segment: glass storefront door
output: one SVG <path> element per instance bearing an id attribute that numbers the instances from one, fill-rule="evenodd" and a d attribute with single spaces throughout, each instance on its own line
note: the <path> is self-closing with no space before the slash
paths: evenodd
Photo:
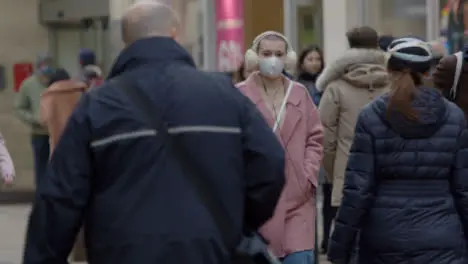
<path id="1" fill-rule="evenodd" d="M 289 5 L 288 9 L 291 14 L 292 23 L 286 23 L 289 21 L 285 21 L 285 34 L 289 37 L 294 48 L 299 52 L 306 47 L 312 44 L 315 44 L 321 46 L 323 45 L 322 28 L 323 28 L 322 21 L 322 0 L 286 0 L 285 5 Z M 290 19 L 287 16 L 286 19 Z"/>
<path id="2" fill-rule="evenodd" d="M 323 45 L 322 34 L 322 1 L 317 0 L 313 0 L 303 5 L 297 5 L 297 35 L 298 51 L 303 49 L 311 44 Z"/>
<path id="3" fill-rule="evenodd" d="M 453 53 L 463 49 L 465 43 L 468 43 L 468 0 L 440 0 L 440 33 L 443 40 L 444 41 L 449 53 Z"/>
<path id="4" fill-rule="evenodd" d="M 203 67 L 203 43 L 204 39 L 203 36 L 202 19 L 204 11 L 201 4 L 201 0 L 165 0 L 170 3 L 179 15 L 181 19 L 182 29 L 182 33 L 181 40 L 182 44 L 189 52 L 193 57 L 197 66 Z"/>

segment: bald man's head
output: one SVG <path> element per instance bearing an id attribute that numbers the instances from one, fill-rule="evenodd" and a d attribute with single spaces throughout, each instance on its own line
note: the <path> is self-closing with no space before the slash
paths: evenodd
<path id="1" fill-rule="evenodd" d="M 125 44 L 129 45 L 135 41 L 144 38 L 156 36 L 162 36 L 175 38 L 180 26 L 180 22 L 178 16 L 170 6 L 153 1 L 148 1 L 144 2 L 140 2 L 131 6 L 124 14 L 122 21 L 122 38 Z"/>

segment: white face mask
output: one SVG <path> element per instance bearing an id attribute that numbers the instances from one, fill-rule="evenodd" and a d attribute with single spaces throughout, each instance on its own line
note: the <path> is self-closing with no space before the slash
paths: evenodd
<path id="1" fill-rule="evenodd" d="M 266 77 L 277 77 L 281 75 L 283 70 L 284 70 L 284 62 L 279 58 L 275 56 L 269 56 L 271 57 L 261 58 L 259 61 L 259 69 L 261 74 Z"/>

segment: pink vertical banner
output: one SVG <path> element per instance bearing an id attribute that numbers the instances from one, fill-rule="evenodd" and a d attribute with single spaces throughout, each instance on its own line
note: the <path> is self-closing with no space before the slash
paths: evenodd
<path id="1" fill-rule="evenodd" d="M 243 31 L 244 23 L 244 0 L 216 0 L 216 42 L 217 64 L 218 70 L 226 72 L 231 71 L 236 71 L 242 62 L 244 57 L 244 29 Z"/>

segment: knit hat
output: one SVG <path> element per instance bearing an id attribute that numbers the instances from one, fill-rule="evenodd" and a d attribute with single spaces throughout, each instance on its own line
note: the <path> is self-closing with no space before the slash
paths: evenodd
<path id="1" fill-rule="evenodd" d="M 81 66 L 93 65 L 96 64 L 96 58 L 95 54 L 92 50 L 84 48 L 85 49 L 81 49 L 79 53 L 79 61 Z"/>
<path id="2" fill-rule="evenodd" d="M 389 58 L 387 62 L 387 66 L 390 70 L 397 71 L 402 71 L 409 70 L 413 72 L 421 73 L 425 73 L 430 69 L 433 57 L 432 52 L 430 45 L 426 42 L 420 39 L 411 37 L 404 38 L 400 38 L 396 39 L 390 44 L 388 48 Z"/>

